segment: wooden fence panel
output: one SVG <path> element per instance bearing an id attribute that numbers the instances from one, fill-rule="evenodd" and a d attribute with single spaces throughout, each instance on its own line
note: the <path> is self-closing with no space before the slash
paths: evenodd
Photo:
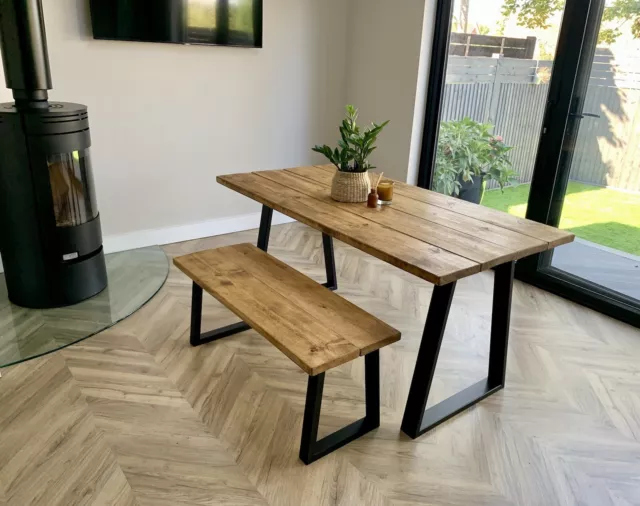
<path id="1" fill-rule="evenodd" d="M 449 84 L 445 85 L 441 117 L 441 121 L 447 121 L 460 119 L 467 117 L 479 122 L 485 122 L 486 108 L 490 98 L 493 87 L 490 83 L 475 83 L 471 84 Z"/>
<path id="2" fill-rule="evenodd" d="M 603 186 L 608 186 L 636 192 L 640 191 L 640 108 L 640 90 L 600 86 L 589 86 L 585 102 L 585 112 L 600 114 L 600 118 L 585 117 L 581 121 L 579 133 L 575 148 L 570 179 L 578 181 Z"/>
<path id="3" fill-rule="evenodd" d="M 456 120 L 468 117 L 480 122 L 493 123 L 495 134 L 503 136 L 507 144 L 513 146 L 511 160 L 522 184 L 531 181 L 548 93 L 548 85 L 541 81 L 541 76 L 552 67 L 552 62 L 503 58 L 454 57 L 450 57 L 443 100 L 442 121 Z M 584 117 L 581 123 L 572 163 L 570 179 L 596 185 L 609 186 L 635 192 L 640 191 L 640 91 L 640 66 L 633 62 L 618 63 L 608 54 L 598 53 L 586 99 L 584 111 L 599 114 L 601 118 Z"/>
<path id="4" fill-rule="evenodd" d="M 527 183 L 531 181 L 540 138 L 548 89 L 548 85 L 506 83 L 501 85 L 494 131 L 497 135 L 501 135 L 507 144 L 513 147 L 510 158 L 518 177 L 520 183 Z"/>
<path id="5" fill-rule="evenodd" d="M 534 54 L 537 40 L 536 37 L 518 38 L 474 34 L 458 33 L 451 33 L 450 37 L 449 54 L 456 56 L 481 57 L 491 57 L 496 54 L 511 58 L 528 59 L 532 59 Z"/>

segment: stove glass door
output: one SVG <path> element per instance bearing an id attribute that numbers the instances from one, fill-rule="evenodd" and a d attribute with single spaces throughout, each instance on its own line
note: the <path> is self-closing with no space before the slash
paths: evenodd
<path id="1" fill-rule="evenodd" d="M 67 153 L 51 155 L 47 157 L 55 218 L 58 227 L 69 227 L 83 224 L 97 217 L 98 213 L 94 182 L 91 168 L 90 153 L 89 149 Z"/>

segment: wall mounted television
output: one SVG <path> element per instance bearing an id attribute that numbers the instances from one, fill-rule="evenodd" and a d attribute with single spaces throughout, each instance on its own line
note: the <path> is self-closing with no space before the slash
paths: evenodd
<path id="1" fill-rule="evenodd" d="M 184 44 L 216 45 L 262 48 L 263 0 L 90 0 L 93 37 L 97 39 L 154 42 Z"/>

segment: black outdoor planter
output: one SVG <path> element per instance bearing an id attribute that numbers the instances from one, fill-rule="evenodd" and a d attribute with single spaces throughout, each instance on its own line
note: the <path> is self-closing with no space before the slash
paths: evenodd
<path id="1" fill-rule="evenodd" d="M 458 198 L 470 202 L 477 204 L 481 203 L 484 192 L 484 182 L 482 176 L 473 176 L 471 181 L 465 182 L 460 177 L 459 181 L 461 185 L 459 191 Z"/>

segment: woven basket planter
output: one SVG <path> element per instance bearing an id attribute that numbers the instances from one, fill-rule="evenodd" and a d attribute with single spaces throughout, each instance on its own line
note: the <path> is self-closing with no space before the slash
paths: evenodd
<path id="1" fill-rule="evenodd" d="M 338 202 L 357 203 L 366 202 L 371 189 L 371 184 L 368 172 L 354 173 L 336 171 L 332 181 L 331 192 L 331 197 Z"/>

